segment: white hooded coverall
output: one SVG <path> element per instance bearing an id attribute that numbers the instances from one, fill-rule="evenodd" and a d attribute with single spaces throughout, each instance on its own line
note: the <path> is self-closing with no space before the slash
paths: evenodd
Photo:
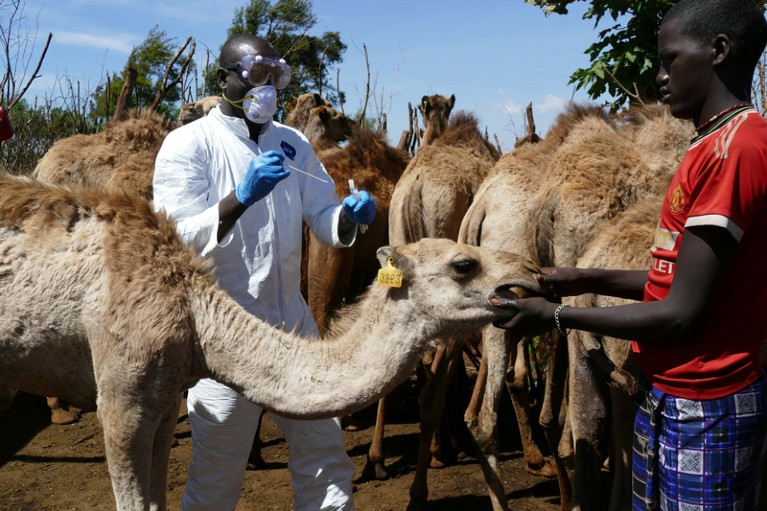
<path id="1" fill-rule="evenodd" d="M 177 229 L 185 241 L 214 262 L 214 272 L 221 286 L 246 310 L 276 327 L 296 332 L 303 337 L 319 337 L 316 325 L 300 292 L 300 268 L 303 219 L 322 242 L 337 247 L 350 245 L 353 240 L 340 240 L 337 228 L 341 210 L 334 185 L 306 138 L 296 130 L 271 121 L 263 126 L 257 144 L 251 140 L 244 120 L 224 115 L 217 107 L 204 118 L 173 130 L 166 138 L 157 156 L 153 183 L 155 208 L 166 212 L 176 223 Z M 204 379 L 188 391 L 187 402 L 192 433 L 193 452 L 182 507 L 185 511 L 208 510 L 234 510 L 240 493 L 247 461 L 262 409 L 228 387 L 210 379 Z M 275 415 L 273 419 L 285 435 L 290 451 L 288 467 L 291 471 L 295 511 L 353 510 L 352 482 L 354 466 L 345 451 L 343 434 L 338 419 L 303 421 L 286 419 Z M 285 165 L 291 165 L 321 178 L 323 182 L 293 171 L 270 194 L 247 209 L 221 241 L 217 243 L 218 203 L 242 180 L 253 157 L 270 149 L 285 153 Z"/>

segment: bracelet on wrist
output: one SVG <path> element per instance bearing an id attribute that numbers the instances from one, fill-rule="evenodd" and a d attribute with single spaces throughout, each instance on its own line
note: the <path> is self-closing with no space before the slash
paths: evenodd
<path id="1" fill-rule="evenodd" d="M 554 317 L 555 323 L 557 329 L 561 334 L 566 336 L 569 332 L 562 328 L 560 318 L 560 312 L 566 307 L 570 306 L 564 303 L 559 305 L 556 309 L 554 313 Z"/>

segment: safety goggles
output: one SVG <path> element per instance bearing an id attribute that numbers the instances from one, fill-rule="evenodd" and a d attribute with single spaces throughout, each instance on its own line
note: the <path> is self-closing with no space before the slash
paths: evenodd
<path id="1" fill-rule="evenodd" d="M 239 70 L 241 76 L 245 81 L 254 86 L 260 86 L 268 84 L 271 76 L 271 83 L 277 89 L 284 89 L 290 81 L 291 75 L 291 69 L 284 59 L 275 59 L 258 55 L 246 55 L 241 58 L 238 63 L 234 64 L 222 65 L 223 69 L 236 71 Z"/>

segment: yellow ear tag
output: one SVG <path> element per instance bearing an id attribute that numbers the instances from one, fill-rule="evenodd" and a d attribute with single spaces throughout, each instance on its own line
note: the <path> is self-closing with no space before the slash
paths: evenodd
<path id="1" fill-rule="evenodd" d="M 402 281 L 402 271 L 394 267 L 394 258 L 390 257 L 388 259 L 386 268 L 381 268 L 378 272 L 377 279 L 378 285 L 388 287 L 394 287 L 398 288 L 401 287 Z"/>

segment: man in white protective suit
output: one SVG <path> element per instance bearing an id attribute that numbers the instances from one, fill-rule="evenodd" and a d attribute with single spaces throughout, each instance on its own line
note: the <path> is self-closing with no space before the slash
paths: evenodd
<path id="1" fill-rule="evenodd" d="M 169 133 L 157 157 L 153 184 L 155 208 L 170 214 L 183 238 L 213 263 L 218 282 L 247 311 L 274 326 L 304 336 L 318 336 L 317 327 L 300 292 L 300 268 L 303 220 L 321 242 L 337 247 L 351 246 L 356 237 L 358 224 L 371 224 L 377 210 L 370 194 L 363 190 L 339 203 L 334 184 L 305 137 L 296 130 L 273 121 L 277 92 L 290 82 L 290 67 L 264 39 L 246 33 L 229 39 L 221 50 L 217 80 L 225 101 L 206 116 Z M 192 434 L 193 453 L 182 505 L 184 511 L 236 509 L 250 448 L 263 410 L 229 387 L 205 378 L 189 391 L 187 401 Z M 290 468 L 296 511 L 353 510 L 352 491 L 353 464 L 345 452 L 343 435 L 338 419 L 300 421 L 273 416 L 289 444 Z"/>

